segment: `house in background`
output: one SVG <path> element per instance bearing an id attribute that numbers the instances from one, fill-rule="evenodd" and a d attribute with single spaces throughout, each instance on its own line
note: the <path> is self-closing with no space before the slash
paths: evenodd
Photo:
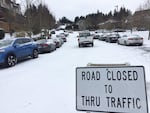
<path id="1" fill-rule="evenodd" d="M 1 0 L 0 3 L 1 10 L 2 8 L 13 11 L 15 13 L 21 14 L 21 9 L 20 5 L 16 3 L 16 0 Z"/>
<path id="2" fill-rule="evenodd" d="M 77 25 L 79 30 L 86 30 L 88 26 L 88 24 L 86 20 L 84 19 L 79 20 L 76 24 Z"/>
<path id="3" fill-rule="evenodd" d="M 122 27 L 121 24 L 122 26 L 121 22 L 113 19 L 109 19 L 109 20 L 98 24 L 100 30 L 101 29 L 117 29 Z"/>
<path id="4" fill-rule="evenodd" d="M 125 23 L 128 29 L 129 28 L 136 28 L 136 30 L 145 30 L 150 29 L 150 9 L 146 9 L 148 10 L 143 10 L 137 11 L 131 16 L 130 16 L 126 19 Z"/>
<path id="5" fill-rule="evenodd" d="M 24 21 L 24 18 L 22 15 L 21 10 L 20 4 L 18 4 L 17 5 L 16 0 L 0 0 L 0 28 L 3 28 L 8 32 L 13 29 L 16 30 L 14 29 L 18 28 L 19 25 L 17 24 L 22 24 L 22 21 Z M 22 18 L 23 20 L 21 20 Z"/>

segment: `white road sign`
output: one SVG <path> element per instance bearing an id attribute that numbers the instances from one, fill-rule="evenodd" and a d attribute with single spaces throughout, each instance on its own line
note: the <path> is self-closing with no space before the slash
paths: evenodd
<path id="1" fill-rule="evenodd" d="M 146 88 L 144 67 L 142 66 L 123 66 L 119 67 L 80 67 L 76 68 L 76 109 L 80 111 L 89 111 L 108 112 L 114 112 L 135 113 L 148 113 L 148 106 Z"/>

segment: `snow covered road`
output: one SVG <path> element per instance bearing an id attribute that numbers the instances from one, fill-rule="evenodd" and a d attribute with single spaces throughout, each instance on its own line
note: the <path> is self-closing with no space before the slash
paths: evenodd
<path id="1" fill-rule="evenodd" d="M 77 42 L 76 33 L 70 35 L 67 42 L 62 47 L 51 53 L 45 54 L 40 55 L 38 59 L 30 60 L 24 61 L 26 62 L 21 62 L 14 67 L 10 68 L 0 69 L 0 113 L 76 113 L 75 106 L 75 67 L 85 67 L 88 63 L 109 64 L 116 64 L 129 63 L 132 65 L 144 65 L 146 74 L 146 80 L 148 84 L 150 81 L 150 54 L 144 51 L 138 47 L 129 46 L 129 47 L 119 45 L 115 43 L 107 43 L 99 40 L 95 40 L 94 47 L 87 47 L 79 48 Z M 148 96 L 150 96 L 149 89 L 148 91 Z"/>

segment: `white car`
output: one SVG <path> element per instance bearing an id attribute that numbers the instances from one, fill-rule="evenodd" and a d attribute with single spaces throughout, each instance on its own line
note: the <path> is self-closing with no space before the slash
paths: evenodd
<path id="1" fill-rule="evenodd" d="M 54 37 L 53 35 L 52 39 L 56 45 L 56 48 L 58 48 L 62 46 L 62 44 L 63 44 L 61 39 L 57 37 Z"/>
<path id="2" fill-rule="evenodd" d="M 93 47 L 94 46 L 93 37 L 94 36 L 91 36 L 90 32 L 86 31 L 87 32 L 84 31 L 82 32 L 80 32 L 78 38 L 78 45 L 79 47 L 89 45 L 89 44 Z"/>
<path id="3" fill-rule="evenodd" d="M 138 35 L 125 35 L 121 36 L 118 40 L 118 44 L 127 45 L 125 46 L 130 45 L 138 45 L 142 46 L 143 44 L 143 37 L 142 37 Z"/>
<path id="4" fill-rule="evenodd" d="M 67 40 L 65 34 L 61 33 L 58 35 L 56 35 L 56 37 L 62 39 L 64 41 L 62 42 L 67 42 Z"/>

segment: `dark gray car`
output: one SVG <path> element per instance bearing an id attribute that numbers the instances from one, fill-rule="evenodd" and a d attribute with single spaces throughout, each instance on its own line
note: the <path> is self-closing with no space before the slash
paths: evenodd
<path id="1" fill-rule="evenodd" d="M 37 42 L 38 46 L 39 53 L 46 53 L 56 50 L 56 46 L 54 42 L 53 42 L 49 39 L 50 40 L 44 39 L 39 40 L 35 41 Z"/>
<path id="2" fill-rule="evenodd" d="M 116 33 L 115 34 L 111 34 L 107 35 L 105 41 L 110 43 L 114 42 L 112 43 L 116 43 L 120 37 L 120 35 Z"/>

